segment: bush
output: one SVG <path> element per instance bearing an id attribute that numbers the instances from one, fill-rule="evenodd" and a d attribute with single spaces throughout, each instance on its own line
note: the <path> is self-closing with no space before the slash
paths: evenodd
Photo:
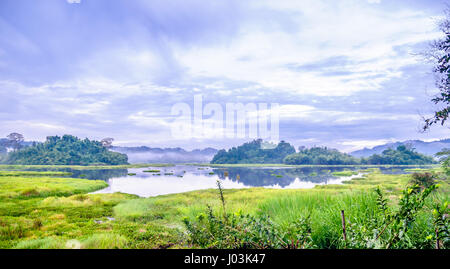
<path id="1" fill-rule="evenodd" d="M 265 215 L 256 217 L 240 212 L 232 214 L 227 213 L 225 207 L 225 201 L 221 185 L 219 181 L 217 181 L 219 192 L 219 196 L 222 203 L 223 214 L 215 214 L 210 206 L 207 206 L 207 211 L 198 215 L 194 221 L 192 221 L 185 217 L 183 221 L 190 237 L 190 242 L 195 245 L 206 248 L 231 248 L 235 249 L 246 248 L 266 249 L 281 248 L 306 248 L 311 247 L 311 228 L 309 218 L 301 218 L 284 229 L 272 222 L 269 216 Z"/>
<path id="2" fill-rule="evenodd" d="M 419 185 L 413 185 L 412 187 L 408 187 L 403 191 L 398 204 L 398 208 L 394 209 L 388 206 L 388 200 L 385 199 L 380 189 L 376 189 L 378 210 L 376 216 L 368 223 L 366 227 L 357 227 L 353 225 L 349 225 L 349 236 L 345 246 L 352 248 L 383 248 L 406 249 L 418 247 L 423 248 L 432 248 L 432 242 L 428 240 L 421 240 L 421 238 L 414 238 L 410 232 L 414 226 L 418 213 L 422 210 L 425 205 L 425 199 L 439 186 L 435 185 L 422 189 Z M 416 241 L 426 242 L 417 247 Z"/>
<path id="3" fill-rule="evenodd" d="M 433 185 L 435 185 L 435 180 L 436 176 L 433 173 L 427 172 L 423 173 L 414 173 L 410 176 L 412 176 L 412 179 L 409 181 L 410 185 L 414 185 L 416 184 L 421 187 L 423 188 L 427 188 Z"/>
<path id="4" fill-rule="evenodd" d="M 183 219 L 190 237 L 190 242 L 195 245 L 205 248 L 214 248 L 225 249 L 229 248 L 236 249 L 289 249 L 308 248 L 312 247 L 311 240 L 311 228 L 309 218 L 302 218 L 288 226 L 288 228 L 284 228 L 272 222 L 269 216 L 265 215 L 259 216 L 244 215 L 240 212 L 222 215 L 215 215 L 209 205 L 206 214 L 202 213 L 197 216 L 195 221 L 191 221 L 187 218 Z"/>
<path id="5" fill-rule="evenodd" d="M 344 231 L 339 225 L 340 233 L 336 233 L 325 236 L 324 232 L 320 232 L 322 238 L 313 238 L 310 213 L 305 217 L 300 217 L 295 221 L 283 226 L 273 222 L 267 214 L 253 216 L 239 212 L 232 214 L 226 212 L 225 201 L 220 183 L 218 182 L 219 195 L 222 205 L 222 212 L 213 212 L 212 208 L 208 205 L 206 212 L 197 215 L 195 219 L 183 218 L 189 237 L 190 243 L 196 246 L 204 248 L 253 248 L 258 249 L 277 248 L 316 248 L 320 245 L 323 248 L 335 247 L 340 248 L 374 248 L 397 249 L 422 248 L 435 248 L 438 243 L 441 248 L 449 248 L 449 240 L 448 205 L 446 203 L 441 207 L 436 206 L 434 213 L 434 221 L 429 215 L 419 214 L 423 209 L 427 198 L 438 186 L 434 184 L 427 187 L 422 187 L 416 184 L 405 188 L 399 198 L 398 206 L 392 207 L 390 202 L 386 199 L 380 189 L 375 189 L 376 199 L 376 208 L 365 211 L 364 215 L 360 217 L 364 222 L 352 222 L 359 220 L 352 218 L 346 219 L 346 237 L 343 236 Z M 314 229 L 330 230 L 326 224 L 321 224 Z M 420 216 L 420 222 L 416 224 L 416 219 Z M 324 239 L 329 245 L 323 244 Z M 431 235 L 436 231 L 435 236 Z M 324 219 L 322 223 L 328 221 Z"/>
<path id="6" fill-rule="evenodd" d="M 446 202 L 441 206 L 436 204 L 433 212 L 435 229 L 435 233 L 433 238 L 436 242 L 436 248 L 440 248 L 449 249 L 450 247 L 450 221 L 448 216 L 450 212 L 448 203 Z"/>

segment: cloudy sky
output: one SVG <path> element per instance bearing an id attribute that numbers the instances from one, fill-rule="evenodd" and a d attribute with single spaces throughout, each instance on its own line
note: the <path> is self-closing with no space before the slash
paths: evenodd
<path id="1" fill-rule="evenodd" d="M 432 140 L 450 137 L 450 128 L 437 126 L 427 133 L 420 133 L 421 116 L 430 114 L 434 107 L 429 101 L 435 92 L 431 66 L 417 55 L 426 48 L 430 41 L 441 36 L 435 25 L 445 7 L 445 1 L 407 0 L 305 0 L 299 1 L 277 0 L 220 1 L 190 0 L 117 1 L 99 0 L 0 0 L 0 138 L 13 131 L 23 133 L 28 140 L 44 140 L 46 136 L 68 134 L 97 139 L 114 136 L 116 145 L 180 146 L 190 149 L 211 146 L 218 148 L 236 145 L 249 139 L 173 138 L 170 127 L 174 119 L 170 113 L 173 105 L 180 102 L 193 104 L 193 94 L 201 94 L 205 103 L 279 103 L 280 137 L 296 145 L 326 145 L 347 151 L 392 141 L 412 139 Z"/>

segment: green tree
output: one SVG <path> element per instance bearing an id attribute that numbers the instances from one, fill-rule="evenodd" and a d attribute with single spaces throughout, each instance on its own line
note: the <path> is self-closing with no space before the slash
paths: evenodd
<path id="1" fill-rule="evenodd" d="M 24 142 L 24 137 L 22 134 L 18 133 L 12 133 L 7 136 L 7 145 L 8 147 L 12 147 L 15 150 L 17 150 L 21 148 L 21 143 Z"/>
<path id="2" fill-rule="evenodd" d="M 389 164 L 408 165 L 415 165 L 432 164 L 437 162 L 431 157 L 421 154 L 415 151 L 415 149 L 408 147 L 404 145 L 400 145 L 395 149 L 390 148 L 383 151 L 381 155 L 375 154 L 371 156 L 367 159 L 363 159 L 362 163 L 366 164 L 379 165 Z"/>
<path id="3" fill-rule="evenodd" d="M 243 163 L 281 163 L 286 156 L 290 154 L 295 153 L 295 148 L 287 142 L 283 141 L 275 145 L 273 144 L 271 145 L 262 141 L 262 139 L 258 139 L 250 142 L 244 143 L 243 145 L 229 149 L 228 151 L 224 150 L 220 150 L 213 158 L 211 163 L 216 164 L 222 164 L 226 163 L 230 164 Z"/>
<path id="4" fill-rule="evenodd" d="M 13 164 L 36 165 L 90 165 L 94 164 L 105 165 L 113 165 L 126 164 L 128 163 L 128 159 L 127 155 L 110 151 L 102 145 L 102 143 L 98 141 L 92 141 L 87 138 L 83 140 L 71 135 L 65 135 L 61 137 L 57 136 L 49 136 L 44 143 L 37 143 L 29 147 L 10 153 L 7 158 L 7 163 Z"/>
<path id="5" fill-rule="evenodd" d="M 304 165 L 350 165 L 359 164 L 360 160 L 348 154 L 339 152 L 338 150 L 325 147 L 311 147 L 313 148 L 300 147 L 298 153 L 292 154 L 285 157 L 283 161 L 285 164 Z"/>
<path id="6" fill-rule="evenodd" d="M 436 75 L 436 86 L 439 92 L 431 101 L 435 104 L 441 107 L 434 113 L 433 117 L 425 119 L 425 123 L 423 129 L 425 130 L 429 129 L 431 125 L 438 123 L 442 125 L 447 121 L 450 113 L 450 47 L 450 9 L 445 10 L 445 18 L 439 23 L 439 28 L 444 35 L 444 37 L 433 42 L 428 55 L 433 61 L 435 65 L 433 70 Z"/>

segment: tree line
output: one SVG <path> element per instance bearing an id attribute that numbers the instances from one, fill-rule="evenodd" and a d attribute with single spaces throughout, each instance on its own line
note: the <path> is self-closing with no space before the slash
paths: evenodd
<path id="1" fill-rule="evenodd" d="M 386 149 L 380 154 L 375 154 L 367 158 L 358 158 L 331 148 L 315 146 L 311 148 L 302 147 L 296 152 L 294 147 L 288 143 L 284 141 L 270 148 L 265 147 L 264 143 L 261 138 L 227 150 L 221 150 L 216 154 L 211 162 L 213 164 L 233 164 L 254 163 L 302 165 L 381 165 L 389 164 L 408 165 L 420 165 L 438 163 L 434 158 L 417 152 L 412 148 L 402 145 L 399 146 L 395 149 Z"/>
<path id="2" fill-rule="evenodd" d="M 18 134 L 10 136 L 4 141 L 0 147 L 7 148 L 12 148 L 12 151 L 2 158 L 3 162 L 9 164 L 34 165 L 113 165 L 128 164 L 128 159 L 127 155 L 107 150 L 111 147 L 113 139 L 107 138 L 100 141 L 90 140 L 87 138 L 83 140 L 71 135 L 55 136 L 49 136 L 44 143 L 34 143 L 30 146 L 25 147 L 20 144 L 24 141 L 23 135 Z"/>

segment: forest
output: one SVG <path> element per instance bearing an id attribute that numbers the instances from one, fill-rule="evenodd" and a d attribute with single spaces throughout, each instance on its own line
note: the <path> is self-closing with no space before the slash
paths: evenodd
<path id="1" fill-rule="evenodd" d="M 99 141 L 90 140 L 87 138 L 82 140 L 72 135 L 65 135 L 61 137 L 57 136 L 49 136 L 44 143 L 34 143 L 30 146 L 18 149 L 11 152 L 4 158 L 4 162 L 8 164 L 35 165 L 115 165 L 128 164 L 128 159 L 127 155 L 110 151 Z"/>
<path id="2" fill-rule="evenodd" d="M 276 145 L 264 143 L 262 139 L 257 139 L 237 147 L 233 147 L 227 151 L 225 150 L 221 150 L 212 158 L 211 164 L 226 164 L 249 163 L 283 163 L 283 159 L 288 155 L 295 153 L 295 148 L 288 143 L 282 141 Z"/>
<path id="3" fill-rule="evenodd" d="M 357 158 L 350 155 L 331 148 L 314 146 L 310 148 L 302 147 L 296 153 L 294 147 L 285 141 L 281 141 L 277 146 L 273 148 L 265 149 L 262 140 L 255 140 L 237 147 L 234 147 L 229 150 L 220 150 L 214 157 L 210 164 L 231 164 L 258 163 L 275 164 L 304 165 L 386 165 L 390 164 L 403 165 L 416 165 L 433 164 L 438 162 L 434 158 L 417 152 L 412 148 L 402 145 L 399 146 L 395 149 L 390 148 L 383 151 L 382 154 L 374 154 L 367 158 Z"/>

